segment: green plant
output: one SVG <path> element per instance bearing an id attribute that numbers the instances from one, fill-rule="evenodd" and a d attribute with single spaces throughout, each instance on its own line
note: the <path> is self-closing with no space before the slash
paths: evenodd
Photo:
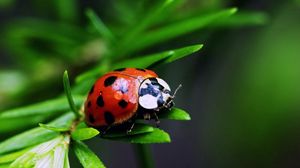
<path id="1" fill-rule="evenodd" d="M 82 114 L 80 114 L 78 110 L 83 103 L 83 97 L 76 94 L 74 102 L 71 92 L 67 71 L 65 71 L 63 80 L 66 96 L 69 103 L 69 107 L 64 105 L 68 103 L 61 98 L 26 107 L 4 112 L 0 115 L 1 119 L 12 120 L 22 117 L 38 116 L 39 115 L 49 117 L 46 115 L 55 115 L 55 112 L 64 111 L 65 114 L 52 122 L 48 124 L 39 124 L 41 128 L 35 128 L 15 136 L 6 140 L 0 144 L 1 154 L 7 154 L 0 157 L 0 163 L 8 163 L 17 158 L 22 158 L 15 160 L 12 164 L 13 166 L 25 164 L 30 161 L 29 165 L 35 164 L 31 160 L 38 160 L 36 163 L 39 163 L 39 158 L 44 159 L 52 159 L 50 158 L 56 150 L 64 151 L 64 153 L 68 153 L 69 143 L 74 143 L 73 145 L 75 153 L 84 167 L 96 166 L 103 165 L 99 159 L 81 141 L 84 140 L 89 139 L 97 135 L 99 132 L 93 128 L 88 128 L 82 120 Z M 162 130 L 139 122 L 128 135 L 126 132 L 112 132 L 103 136 L 104 139 L 122 141 L 141 144 L 160 143 L 170 142 L 171 140 L 168 134 Z M 190 54 L 201 49 L 203 45 L 195 45 L 192 46 L 170 51 L 155 55 L 131 60 L 119 65 L 126 65 L 142 63 L 152 64 L 158 61 L 163 60 L 161 63 L 171 61 Z M 190 120 L 190 116 L 182 109 L 174 108 L 172 110 L 159 115 L 159 119 L 186 120 Z M 35 152 L 37 149 L 43 151 L 43 147 L 49 143 L 53 145 L 53 150 L 49 150 L 44 153 Z M 33 149 L 23 150 L 25 148 L 31 148 Z M 61 144 L 68 144 L 62 147 Z M 53 163 L 54 165 L 63 163 Z M 17 154 L 16 154 L 12 151 L 17 151 Z M 90 159 L 94 161 L 86 161 Z M 45 155 L 46 158 L 41 157 Z M 65 155 L 67 162 L 67 155 Z"/>
<path id="2" fill-rule="evenodd" d="M 91 58 L 96 62 L 93 67 L 77 76 L 71 90 L 67 72 L 65 71 L 63 79 L 65 94 L 36 104 L 4 111 L 0 113 L 0 133 L 19 132 L 19 128 L 28 128 L 39 125 L 40 127 L 33 128 L 8 138 L 0 143 L 0 166 L 8 166 L 17 167 L 22 164 L 29 167 L 35 164 L 50 164 L 54 167 L 69 167 L 68 152 L 72 148 L 83 167 L 104 167 L 102 161 L 81 141 L 95 137 L 99 133 L 96 129 L 87 127 L 83 121 L 83 117 L 80 111 L 87 92 L 98 77 L 111 70 L 123 67 L 153 68 L 182 58 L 200 50 L 203 45 L 199 44 L 149 55 L 134 56 L 145 49 L 186 34 L 206 28 L 215 28 L 223 26 L 237 26 L 251 24 L 261 24 L 265 19 L 263 14 L 255 13 L 241 13 L 232 18 L 238 9 L 233 8 L 211 12 L 191 14 L 172 19 L 165 23 L 162 16 L 168 15 L 182 3 L 168 0 L 155 3 L 146 13 L 142 13 L 140 22 L 124 21 L 124 31 L 115 27 L 105 25 L 92 9 L 85 10 L 90 23 L 86 31 L 71 24 L 60 24 L 37 20 L 26 20 L 22 22 L 25 27 L 8 31 L 7 36 L 12 40 L 7 43 L 12 48 L 19 48 L 15 53 L 23 56 L 19 59 L 28 62 L 27 72 L 33 73 L 40 65 L 36 64 L 37 60 L 44 66 L 52 68 L 56 62 L 47 61 L 54 55 L 61 56 L 60 60 L 67 60 L 70 64 L 79 59 Z M 146 167 L 151 167 L 151 162 L 146 160 L 151 156 L 147 151 L 147 146 L 140 144 L 166 143 L 171 141 L 169 134 L 163 130 L 144 123 L 137 123 L 129 135 L 124 132 L 112 132 L 102 137 L 107 140 L 122 141 L 136 144 L 137 152 L 141 153 L 142 164 Z M 172 110 L 159 115 L 159 119 L 184 120 L 190 120 L 189 114 L 180 108 L 173 108 Z M 23 43 L 29 36 L 53 45 L 49 52 L 40 51 L 29 45 Z M 62 19 L 73 22 L 71 10 L 66 13 L 61 12 Z M 41 79 L 38 75 L 30 84 L 43 83 L 45 79 Z M 126 13 L 138 18 L 139 11 L 134 14 Z M 47 54 L 46 58 L 39 58 L 43 54 Z M 51 72 L 45 77 L 53 77 Z M 59 67 L 60 75 L 63 69 Z"/>

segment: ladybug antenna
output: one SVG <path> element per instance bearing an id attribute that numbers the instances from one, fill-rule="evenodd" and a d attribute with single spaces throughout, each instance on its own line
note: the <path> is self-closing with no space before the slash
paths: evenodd
<path id="1" fill-rule="evenodd" d="M 172 96 L 174 99 L 177 92 L 182 86 L 182 84 L 179 84 L 179 85 L 174 92 L 174 94 Z"/>
<path id="2" fill-rule="evenodd" d="M 169 109 L 171 109 L 171 108 L 174 104 L 173 99 L 174 99 L 177 92 L 182 86 L 180 83 L 179 85 L 174 92 L 175 93 L 171 96 L 169 98 L 166 102 L 162 107 Z"/>

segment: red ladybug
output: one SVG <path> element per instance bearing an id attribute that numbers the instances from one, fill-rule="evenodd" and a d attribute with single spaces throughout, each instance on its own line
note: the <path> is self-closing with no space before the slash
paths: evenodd
<path id="1" fill-rule="evenodd" d="M 117 69 L 104 75 L 97 80 L 91 89 L 85 103 L 85 119 L 88 125 L 99 128 L 104 127 L 110 127 L 115 125 L 119 125 L 125 122 L 130 121 L 140 114 L 145 118 L 149 119 L 153 117 L 158 121 L 156 113 L 164 109 L 169 109 L 174 105 L 173 101 L 174 95 L 171 95 L 171 90 L 168 84 L 163 79 L 159 78 L 157 74 L 151 70 L 135 68 L 120 68 L 122 69 Z"/>

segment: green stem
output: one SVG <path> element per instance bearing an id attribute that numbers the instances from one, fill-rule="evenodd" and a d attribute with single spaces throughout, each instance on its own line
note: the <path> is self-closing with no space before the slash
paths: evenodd
<path id="1" fill-rule="evenodd" d="M 141 144 L 134 144 L 135 151 L 137 160 L 139 165 L 138 166 L 138 167 L 147 168 L 154 168 L 154 161 L 153 157 L 151 153 L 150 147 L 149 145 Z"/>

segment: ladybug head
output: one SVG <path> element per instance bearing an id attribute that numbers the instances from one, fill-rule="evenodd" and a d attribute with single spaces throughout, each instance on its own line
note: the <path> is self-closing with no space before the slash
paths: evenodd
<path id="1" fill-rule="evenodd" d="M 171 90 L 169 86 L 163 79 L 159 78 L 148 78 L 144 80 L 143 80 L 139 88 L 139 93 L 138 91 L 139 97 L 139 105 L 144 108 L 146 109 L 159 111 L 161 109 L 170 109 L 174 104 L 173 100 L 176 92 L 181 86 L 181 85 L 177 88 L 173 95 L 171 95 Z"/>

